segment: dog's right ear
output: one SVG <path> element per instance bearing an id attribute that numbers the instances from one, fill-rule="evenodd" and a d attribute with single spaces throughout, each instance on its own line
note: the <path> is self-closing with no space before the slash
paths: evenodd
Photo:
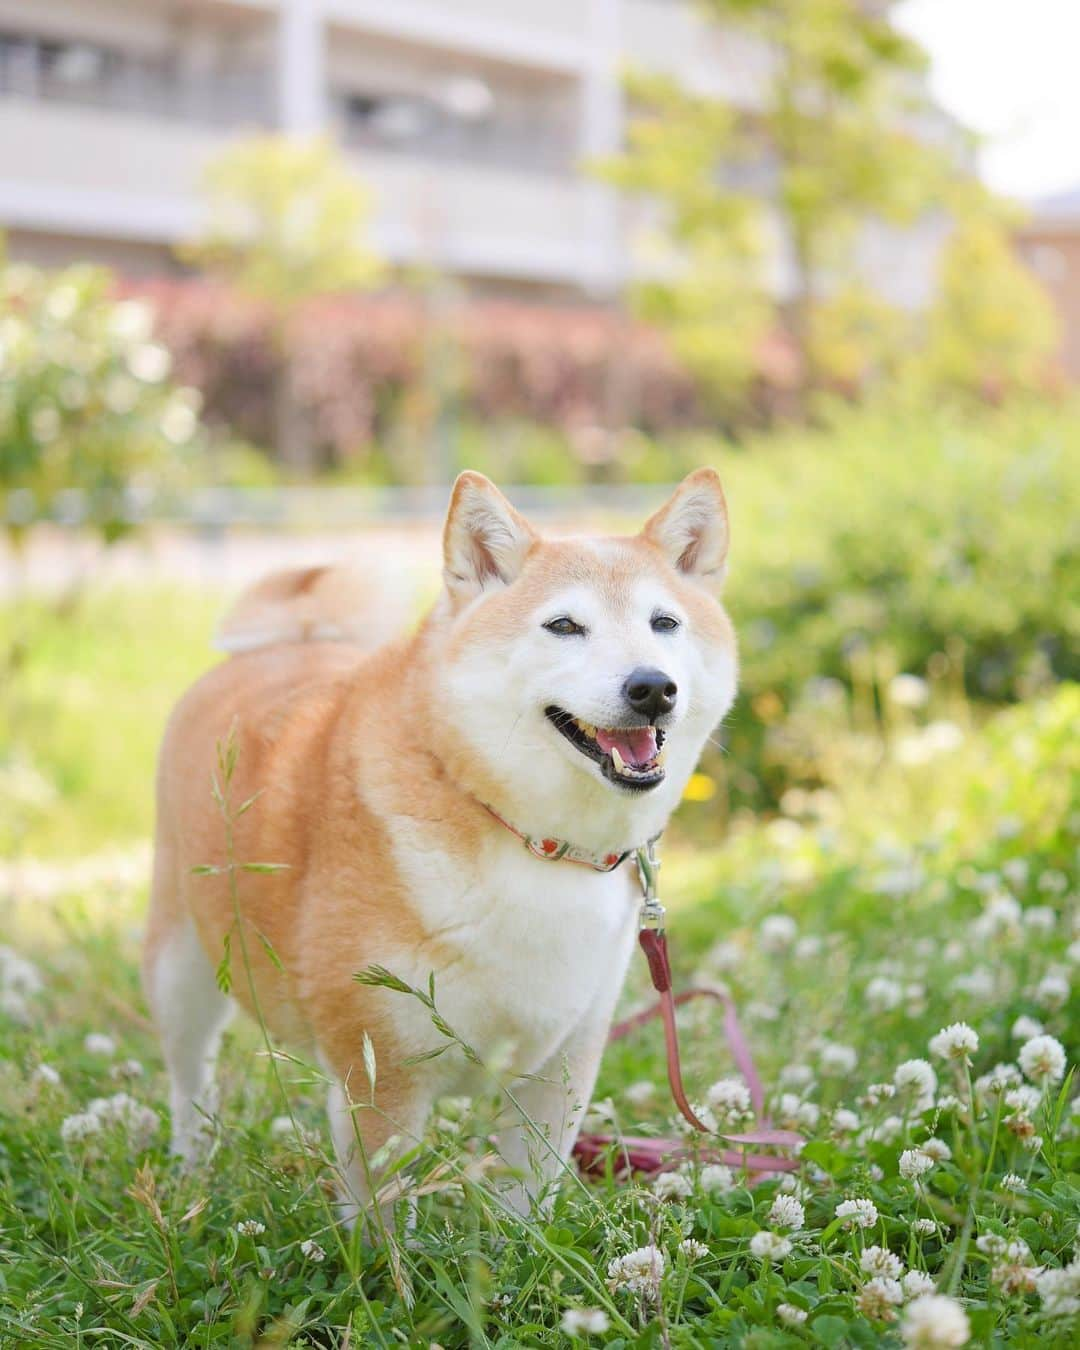
<path id="1" fill-rule="evenodd" d="M 530 525 L 486 477 L 472 470 L 459 475 L 453 488 L 443 534 L 444 576 L 448 589 L 455 594 L 470 596 L 492 587 L 510 584 L 518 575 L 537 536 Z"/>

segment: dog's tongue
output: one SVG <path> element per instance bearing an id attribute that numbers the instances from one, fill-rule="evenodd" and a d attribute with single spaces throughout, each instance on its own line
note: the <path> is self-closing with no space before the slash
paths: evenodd
<path id="1" fill-rule="evenodd" d="M 596 739 L 602 750 L 609 753 L 616 746 L 624 762 L 635 767 L 640 767 L 650 762 L 657 755 L 657 741 L 655 728 L 650 726 L 640 728 L 608 730 L 597 728 Z"/>

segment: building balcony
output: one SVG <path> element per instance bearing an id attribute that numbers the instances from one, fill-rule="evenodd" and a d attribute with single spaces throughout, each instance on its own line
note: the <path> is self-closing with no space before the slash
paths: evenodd
<path id="1" fill-rule="evenodd" d="M 0 100 L 0 220 L 17 229 L 171 244 L 192 236 L 200 221 L 198 186 L 203 167 L 230 139 L 216 127 L 138 117 L 117 110 L 8 98 Z M 364 147 L 348 150 L 348 158 L 375 195 L 373 234 L 376 247 L 394 263 L 432 265 L 460 274 L 565 285 L 580 285 L 591 264 L 589 224 L 594 185 L 566 176 L 501 165 L 470 163 Z"/>

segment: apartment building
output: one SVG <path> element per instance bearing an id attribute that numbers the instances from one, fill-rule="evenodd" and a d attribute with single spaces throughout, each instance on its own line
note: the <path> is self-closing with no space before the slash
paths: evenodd
<path id="1" fill-rule="evenodd" d="M 1018 253 L 1040 279 L 1056 308 L 1061 324 L 1061 343 L 1059 355 L 1064 373 L 1072 381 L 1080 381 L 1080 187 L 1039 200 L 1031 205 L 1030 216 L 1017 230 L 1015 240 Z"/>
<path id="2" fill-rule="evenodd" d="M 763 54 L 745 39 L 705 24 L 690 0 L 31 0 L 0 0 L 0 220 L 13 255 L 48 263 L 89 256 L 136 274 L 176 268 L 170 247 L 195 232 L 199 217 L 198 182 L 202 165 L 232 137 L 259 128 L 332 133 L 376 195 L 375 244 L 394 263 L 428 263 L 482 287 L 603 299 L 615 293 L 633 264 L 634 211 L 581 167 L 620 145 L 624 114 L 619 72 L 629 63 L 662 70 L 753 106 L 763 83 Z M 886 291 L 902 304 L 920 304 L 930 283 L 936 236 L 932 230 L 868 235 L 863 250 Z M 776 286 L 782 294 L 786 284 L 782 250 L 777 259 Z"/>

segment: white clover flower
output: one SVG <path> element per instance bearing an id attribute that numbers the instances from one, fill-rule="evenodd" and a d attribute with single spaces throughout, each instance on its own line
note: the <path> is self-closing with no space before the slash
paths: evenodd
<path id="1" fill-rule="evenodd" d="M 980 1096 L 991 1095 L 999 1095 L 1005 1092 L 1010 1085 L 1021 1083 L 1021 1075 L 1016 1066 L 1010 1063 L 1000 1063 L 987 1073 L 975 1080 L 974 1086 L 976 1093 Z"/>
<path id="2" fill-rule="evenodd" d="M 927 1109 L 932 1105 L 938 1082 L 936 1072 L 928 1060 L 917 1058 L 902 1062 L 894 1071 L 893 1082 L 897 1091 L 913 1098 L 915 1107 L 919 1111 Z"/>
<path id="3" fill-rule="evenodd" d="M 978 1050 L 979 1040 L 977 1033 L 966 1023 L 959 1022 L 950 1025 L 940 1031 L 929 1042 L 930 1053 L 936 1057 L 964 1063 L 970 1061 L 970 1057 Z"/>
<path id="4" fill-rule="evenodd" d="M 1041 1150 L 1044 1142 L 1043 1137 L 1037 1134 L 1025 1134 L 1020 1137 L 1020 1142 L 1023 1148 L 1030 1152 L 1035 1153 Z"/>
<path id="5" fill-rule="evenodd" d="M 874 1227 L 878 1219 L 878 1211 L 873 1201 L 867 1198 L 855 1198 L 841 1201 L 836 1207 L 835 1213 L 837 1218 L 845 1221 L 844 1226 L 868 1229 Z"/>
<path id="6" fill-rule="evenodd" d="M 831 1076 L 841 1076 L 850 1074 L 855 1069 L 858 1059 L 857 1053 L 852 1047 L 827 1041 L 822 1047 L 819 1054 L 819 1062 L 822 1073 Z"/>
<path id="7" fill-rule="evenodd" d="M 1050 894 L 1064 894 L 1068 889 L 1068 878 L 1063 872 L 1053 869 L 1049 869 L 1041 874 L 1037 884 L 1040 891 Z"/>
<path id="8" fill-rule="evenodd" d="M 751 1117 L 753 1113 L 750 1092 L 743 1080 L 728 1077 L 718 1080 L 707 1089 L 705 1096 L 706 1105 L 714 1112 L 719 1122 L 725 1125 L 733 1125 Z"/>
<path id="9" fill-rule="evenodd" d="M 794 1093 L 782 1093 L 778 1102 L 778 1115 L 785 1126 L 791 1128 L 803 1128 L 811 1131 L 816 1128 L 820 1118 L 820 1108 L 817 1104 L 803 1100 Z"/>
<path id="10" fill-rule="evenodd" d="M 901 1283 L 905 1296 L 910 1299 L 935 1292 L 936 1287 L 934 1279 L 925 1272 L 914 1270 L 910 1270 L 902 1278 Z"/>
<path id="11" fill-rule="evenodd" d="M 1007 1239 L 997 1233 L 987 1233 L 979 1236 L 975 1242 L 976 1249 L 986 1255 L 993 1257 L 1000 1257 L 1004 1255 L 1008 1245 Z"/>
<path id="12" fill-rule="evenodd" d="M 52 1087 L 59 1087 L 62 1081 L 60 1073 L 52 1066 L 42 1061 L 34 1070 L 32 1076 L 33 1081 Z"/>
<path id="13" fill-rule="evenodd" d="M 123 1131 L 131 1148 L 137 1152 L 149 1147 L 158 1131 L 161 1122 L 156 1112 L 136 1100 L 126 1093 L 120 1092 L 110 1097 L 92 1099 L 87 1110 L 97 1117 L 103 1126 L 115 1127 Z"/>
<path id="14" fill-rule="evenodd" d="M 610 1287 L 614 1290 L 624 1289 L 652 1298 L 656 1298 L 665 1270 L 666 1259 L 664 1252 L 654 1245 L 650 1244 L 612 1260 L 609 1264 L 607 1273 Z"/>
<path id="15" fill-rule="evenodd" d="M 1070 943 L 1065 952 L 1066 959 L 1073 964 L 1080 964 L 1080 939 L 1076 939 Z"/>
<path id="16" fill-rule="evenodd" d="M 1022 888 L 1027 882 L 1029 875 L 1029 865 L 1026 859 L 1017 857 L 1006 860 L 1001 867 L 1002 874 L 1009 883 L 1015 887 Z"/>
<path id="17" fill-rule="evenodd" d="M 1040 1296 L 1042 1313 L 1055 1318 L 1069 1317 L 1080 1311 L 1080 1257 L 1075 1256 L 1068 1266 L 1044 1270 L 1035 1276 L 1035 1286 Z"/>
<path id="18" fill-rule="evenodd" d="M 320 1263 L 325 1259 L 326 1253 L 319 1243 L 314 1240 L 309 1238 L 302 1241 L 299 1245 L 302 1255 L 307 1259 L 315 1263 Z"/>
<path id="19" fill-rule="evenodd" d="M 814 1072 L 809 1065 L 798 1063 L 793 1063 L 781 1067 L 778 1076 L 778 1081 L 785 1086 L 806 1087 L 814 1082 Z"/>
<path id="20" fill-rule="evenodd" d="M 1025 1040 L 1033 1038 L 1043 1033 L 1044 1029 L 1043 1024 L 1036 1019 L 1022 1014 L 1013 1024 L 1010 1033 L 1011 1037 L 1016 1040 Z"/>
<path id="21" fill-rule="evenodd" d="M 688 1198 L 692 1193 L 693 1188 L 690 1178 L 677 1171 L 660 1172 L 652 1181 L 652 1189 L 657 1198 L 663 1200 L 679 1200 Z"/>
<path id="22" fill-rule="evenodd" d="M 610 1324 L 608 1315 L 603 1309 L 579 1308 L 572 1308 L 564 1311 L 561 1321 L 561 1329 L 569 1336 L 600 1334 L 608 1330 Z"/>
<path id="23" fill-rule="evenodd" d="M 974 935 L 979 938 L 991 938 L 1000 934 L 1016 935 L 1019 931 L 1022 920 L 1022 911 L 1017 899 L 1003 891 L 989 896 L 979 917 L 973 926 Z"/>
<path id="24" fill-rule="evenodd" d="M 887 687 L 888 699 L 899 707 L 911 710 L 915 710 L 926 706 L 930 697 L 930 687 L 927 681 L 921 677 L 910 673 L 899 673 L 890 680 Z"/>
<path id="25" fill-rule="evenodd" d="M 1056 972 L 1050 972 L 1044 976 L 1035 989 L 1033 995 L 1034 1001 L 1041 1007 L 1050 1011 L 1058 1010 L 1066 1004 L 1070 996 L 1070 985 L 1068 980 L 1063 974 Z"/>
<path id="26" fill-rule="evenodd" d="M 1053 931 L 1057 922 L 1057 914 L 1053 907 L 1046 905 L 1037 905 L 1027 908 L 1023 913 L 1023 921 L 1025 926 L 1034 931 L 1045 934 Z"/>
<path id="27" fill-rule="evenodd" d="M 868 1176 L 875 1183 L 882 1181 L 884 1177 L 883 1169 L 876 1163 L 870 1165 L 867 1169 Z"/>
<path id="28" fill-rule="evenodd" d="M 956 977 L 951 986 L 952 992 L 976 1001 L 987 1001 L 995 995 L 996 983 L 993 973 L 985 967 L 980 966 L 969 972 Z"/>
<path id="29" fill-rule="evenodd" d="M 1059 1082 L 1063 1078 L 1066 1067 L 1066 1055 L 1063 1047 L 1057 1039 L 1049 1035 L 1041 1035 L 1028 1040 L 1021 1048 L 1018 1057 L 1020 1067 L 1026 1077 L 1034 1083 L 1042 1084 Z"/>
<path id="30" fill-rule="evenodd" d="M 790 1195 L 780 1194 L 775 1197 L 769 1212 L 768 1219 L 769 1223 L 778 1228 L 789 1229 L 796 1232 L 802 1229 L 805 1223 L 805 1209 L 798 1199 Z"/>
<path id="31" fill-rule="evenodd" d="M 699 1183 L 702 1189 L 706 1194 L 714 1196 L 730 1192 L 735 1186 L 734 1174 L 731 1168 L 722 1164 L 707 1164 L 701 1168 L 699 1176 Z"/>
<path id="32" fill-rule="evenodd" d="M 891 1083 L 873 1083 L 868 1086 L 866 1092 L 866 1101 L 872 1106 L 879 1105 L 882 1101 L 893 1099 L 896 1095 L 897 1088 Z"/>
<path id="33" fill-rule="evenodd" d="M 808 1315 L 807 1311 L 789 1303 L 783 1302 L 776 1306 L 776 1313 L 781 1322 L 789 1326 L 796 1326 L 806 1322 Z"/>
<path id="34" fill-rule="evenodd" d="M 937 1233 L 937 1224 L 933 1219 L 925 1218 L 917 1218 L 910 1223 L 911 1230 L 918 1235 L 925 1236 L 929 1236 Z"/>
<path id="35" fill-rule="evenodd" d="M 894 1308 L 903 1302 L 903 1291 L 898 1281 L 891 1278 L 876 1276 L 865 1283 L 856 1298 L 856 1305 L 861 1313 L 869 1319 L 890 1321 L 895 1318 Z"/>
<path id="36" fill-rule="evenodd" d="M 1006 1090 L 1004 1097 L 1004 1105 L 1009 1112 L 1024 1116 L 1029 1116 L 1038 1109 L 1041 1099 L 1041 1092 L 1032 1085 L 1021 1084 Z"/>
<path id="37" fill-rule="evenodd" d="M 898 1139 L 904 1130 L 904 1120 L 898 1115 L 890 1114 L 882 1119 L 878 1124 L 869 1129 L 864 1131 L 860 1139 L 864 1142 L 875 1141 L 885 1143 L 891 1143 Z"/>
<path id="38" fill-rule="evenodd" d="M 831 1119 L 831 1126 L 834 1132 L 840 1134 L 850 1134 L 855 1132 L 859 1127 L 860 1122 L 857 1114 L 849 1109 L 839 1107 L 834 1110 Z"/>
<path id="39" fill-rule="evenodd" d="M 656 1084 L 650 1080 L 639 1080 L 625 1087 L 623 1095 L 631 1105 L 640 1107 L 646 1105 L 656 1094 Z"/>
<path id="40" fill-rule="evenodd" d="M 876 976 L 867 983 L 864 992 L 864 999 L 871 1010 L 877 1012 L 892 1011 L 900 1005 L 904 996 L 903 986 L 897 981 L 884 976 Z"/>
<path id="41" fill-rule="evenodd" d="M 45 984 L 36 965 L 9 946 L 0 945 L 0 989 L 5 989 L 25 997 L 31 997 L 41 992 Z"/>
<path id="42" fill-rule="evenodd" d="M 709 1106 L 701 1102 L 693 1102 L 690 1107 L 709 1133 L 718 1133 L 720 1126 L 715 1114 Z M 678 1132 L 693 1137 L 698 1137 L 697 1132 L 681 1114 L 671 1117 L 673 1126 Z"/>
<path id="43" fill-rule="evenodd" d="M 864 1248 L 859 1259 L 860 1268 L 866 1275 L 883 1277 L 893 1280 L 899 1279 L 903 1271 L 904 1267 L 900 1259 L 887 1249 L 876 1244 Z"/>
<path id="44" fill-rule="evenodd" d="M 919 1150 L 934 1162 L 938 1163 L 950 1161 L 952 1157 L 951 1147 L 944 1141 L 935 1137 L 931 1137 L 919 1145 Z"/>
<path id="45" fill-rule="evenodd" d="M 766 1230 L 761 1230 L 753 1235 L 750 1242 L 750 1251 L 753 1256 L 764 1261 L 781 1261 L 790 1253 L 792 1246 L 790 1240 L 779 1234 Z"/>
<path id="46" fill-rule="evenodd" d="M 762 950 L 768 953 L 777 954 L 787 951 L 795 942 L 798 934 L 797 924 L 791 917 L 783 914 L 775 914 L 764 917 L 759 927 L 759 940 Z"/>
<path id="47" fill-rule="evenodd" d="M 739 945 L 729 940 L 722 940 L 714 945 L 707 953 L 703 963 L 706 969 L 722 972 L 734 970 L 744 963 L 745 957 L 743 952 Z"/>
<path id="48" fill-rule="evenodd" d="M 924 1294 L 914 1299 L 907 1307 L 901 1327 L 901 1337 L 906 1350 L 948 1350 L 965 1345 L 970 1338 L 970 1325 L 967 1315 L 957 1300 L 940 1294 Z"/>
<path id="49" fill-rule="evenodd" d="M 31 1018 L 30 1006 L 23 995 L 12 989 L 0 989 L 0 1013 L 16 1023 L 22 1025 L 29 1025 Z"/>
<path id="50" fill-rule="evenodd" d="M 243 1236 L 254 1237 L 262 1235 L 266 1230 L 265 1226 L 261 1221 L 254 1219 L 248 1219 L 237 1222 L 236 1226 L 236 1231 Z"/>
<path id="51" fill-rule="evenodd" d="M 61 1139 L 67 1144 L 82 1142 L 93 1135 L 100 1133 L 102 1127 L 102 1123 L 98 1116 L 88 1111 L 67 1116 L 62 1122 L 60 1128 Z"/>
<path id="52" fill-rule="evenodd" d="M 899 1159 L 899 1170 L 901 1175 L 907 1179 L 914 1180 L 924 1176 L 934 1165 L 933 1159 L 920 1149 L 910 1149 L 902 1152 Z"/>
<path id="53" fill-rule="evenodd" d="M 1001 1189 L 1012 1192 L 1021 1192 L 1027 1187 L 1023 1177 L 1015 1173 L 1011 1172 L 1004 1175 L 999 1182 Z"/>
<path id="54" fill-rule="evenodd" d="M 104 1057 L 112 1057 L 116 1051 L 116 1043 L 113 1037 L 104 1033 L 91 1032 L 86 1035 L 83 1042 L 83 1048 L 87 1053 Z"/>
<path id="55" fill-rule="evenodd" d="M 707 1245 L 693 1238 L 685 1238 L 679 1242 L 678 1249 L 690 1263 L 702 1259 L 710 1255 Z"/>
<path id="56" fill-rule="evenodd" d="M 109 1067 L 109 1077 L 115 1081 L 132 1080 L 142 1077 L 145 1072 L 144 1067 L 138 1059 L 128 1058 Z"/>

